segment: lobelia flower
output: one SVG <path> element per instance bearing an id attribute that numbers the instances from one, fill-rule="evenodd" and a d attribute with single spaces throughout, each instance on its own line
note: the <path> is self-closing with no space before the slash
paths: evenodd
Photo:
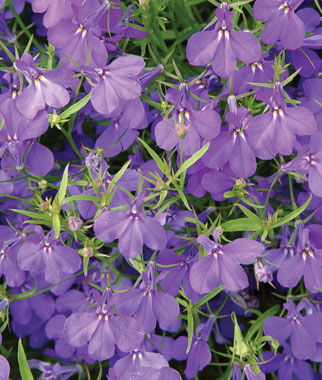
<path id="1" fill-rule="evenodd" d="M 311 35 L 306 36 L 303 41 L 302 45 L 299 49 L 286 52 L 286 56 L 291 63 L 295 70 L 301 69 L 299 74 L 303 77 L 317 77 L 322 70 L 322 63 L 318 54 L 319 53 L 313 50 L 318 50 L 322 48 L 322 28 L 319 27 L 321 22 L 319 13 L 312 8 L 306 8 L 298 10 L 297 15 L 304 23 L 306 31 L 311 33 Z"/>
<path id="2" fill-rule="evenodd" d="M 278 340 L 281 345 L 284 345 L 285 341 L 290 337 L 290 345 L 292 353 L 296 358 L 305 360 L 308 359 L 313 358 L 316 348 L 316 343 L 322 341 L 322 333 L 320 328 L 322 321 L 322 312 L 317 312 L 307 313 L 304 317 L 301 311 L 305 310 L 307 301 L 303 299 L 296 307 L 292 300 L 283 304 L 284 308 L 288 311 L 286 318 L 282 318 L 274 316 L 267 318 L 264 323 L 263 328 L 264 334 L 272 337 Z"/>
<path id="3" fill-rule="evenodd" d="M 32 120 L 29 120 L 18 111 L 15 99 L 8 98 L 0 105 L 0 121 L 3 125 L 0 131 L 0 157 L 2 156 L 5 150 L 7 150 L 13 155 L 17 155 L 22 149 L 22 142 L 31 139 L 38 137 L 45 133 L 48 127 L 48 120 L 47 113 L 43 111 L 38 113 L 36 117 Z"/>
<path id="4" fill-rule="evenodd" d="M 5 170 L 6 174 L 10 176 L 15 178 L 19 178 L 23 169 L 25 169 L 27 172 L 35 175 L 41 177 L 45 175 L 53 168 L 54 162 L 54 157 L 52 151 L 43 145 L 31 140 L 21 141 L 19 145 L 19 150 L 17 150 L 16 154 L 12 154 L 4 155 L 1 161 L 1 166 L 3 170 Z M 18 149 L 13 142 L 10 146 Z M 25 185 L 25 190 L 27 189 L 27 185 Z M 38 158 L 41 157 L 41 160 Z"/>
<path id="5" fill-rule="evenodd" d="M 37 112 L 44 109 L 46 105 L 57 108 L 60 108 L 66 105 L 70 99 L 69 93 L 62 84 L 72 76 L 73 72 L 60 67 L 47 71 L 43 71 L 36 67 L 31 55 L 28 53 L 24 53 L 21 58 L 16 60 L 14 63 L 14 67 L 24 75 L 29 84 L 18 96 L 16 102 L 17 109 L 28 119 L 34 119 L 37 114 Z M 66 81 L 66 88 L 68 85 Z"/>
<path id="6" fill-rule="evenodd" d="M 35 226 L 35 234 L 32 234 L 27 237 L 25 242 L 20 249 L 17 256 L 17 259 L 19 267 L 24 270 L 28 270 L 32 273 L 37 274 L 43 273 L 47 282 L 54 283 L 61 281 L 66 273 L 72 274 L 78 271 L 81 266 L 81 258 L 77 252 L 69 246 L 63 245 L 55 238 L 53 229 L 46 236 L 40 226 Z"/>
<path id="7" fill-rule="evenodd" d="M 181 336 L 174 341 L 172 348 L 172 354 L 175 360 L 186 360 L 186 368 L 184 373 L 188 379 L 195 378 L 199 372 L 206 366 L 210 363 L 211 359 L 211 352 L 207 342 L 208 342 L 213 327 L 214 319 L 212 315 L 205 323 L 200 323 L 196 329 L 195 333 L 193 335 L 191 346 L 188 354 L 186 354 L 186 350 L 188 345 L 188 338 L 185 336 Z"/>
<path id="8" fill-rule="evenodd" d="M 250 144 L 256 152 L 256 156 L 262 159 L 270 159 L 278 153 L 285 155 L 290 155 L 293 151 L 296 140 L 296 135 L 301 136 L 309 136 L 314 134 L 318 128 L 313 114 L 308 108 L 301 106 L 291 107 L 287 107 L 283 95 L 283 88 L 282 83 L 278 82 L 274 84 L 272 99 L 266 101 L 270 106 L 270 111 L 256 116 L 251 119 L 248 129 L 248 133 Z"/>
<path id="9" fill-rule="evenodd" d="M 7 285 L 12 287 L 19 286 L 24 282 L 25 278 L 25 272 L 20 269 L 17 263 L 17 253 L 21 242 L 25 237 L 24 232 L 18 233 L 14 231 L 14 230 L 7 226 L 1 225 L 0 228 L 0 248 L 1 246 L 0 255 L 0 274 L 5 276 Z"/>
<path id="10" fill-rule="evenodd" d="M 228 291 L 234 291 L 243 289 L 248 286 L 248 279 L 246 274 L 239 264 L 251 264 L 264 250 L 264 246 L 259 242 L 245 238 L 239 238 L 229 243 L 224 246 L 218 243 L 218 238 L 221 232 L 216 228 L 212 234 L 214 241 L 203 235 L 198 236 L 197 242 L 203 245 L 207 255 L 192 265 L 190 273 L 190 280 L 192 288 L 196 291 L 202 294 L 212 292 L 218 285 L 224 285 Z"/>
<path id="11" fill-rule="evenodd" d="M 229 124 L 229 130 L 221 132 L 215 139 L 211 141 L 209 148 L 202 158 L 203 161 L 206 166 L 213 169 L 221 169 L 228 161 L 233 174 L 240 178 L 252 176 L 255 172 L 257 167 L 255 154 L 248 141 L 248 128 L 251 118 L 250 112 L 244 107 L 237 108 L 236 98 L 229 95 L 228 100 L 230 111 L 226 113 L 225 117 Z"/>
<path id="12" fill-rule="evenodd" d="M 66 380 L 72 376 L 76 374 L 81 374 L 82 370 L 81 366 L 77 365 L 62 365 L 58 363 L 53 364 L 38 360 L 33 359 L 28 361 L 28 363 L 30 368 L 35 368 L 42 372 L 42 376 L 37 380 L 44 379 L 49 379 Z"/>
<path id="13" fill-rule="evenodd" d="M 142 273 L 142 280 L 139 289 L 132 289 L 126 292 L 115 294 L 113 296 L 113 303 L 121 315 L 131 315 L 135 314 L 135 319 L 141 327 L 144 332 L 150 332 L 154 330 L 156 325 L 157 320 L 162 330 L 175 331 L 179 328 L 178 323 L 179 322 L 178 317 L 180 311 L 178 302 L 176 300 L 172 295 L 165 293 L 157 288 L 158 277 L 157 279 L 154 274 L 155 268 L 154 263 L 150 261 L 147 267 L 146 272 Z"/>
<path id="14" fill-rule="evenodd" d="M 252 33 L 244 31 L 235 31 L 232 27 L 233 12 L 228 10 L 228 4 L 224 1 L 220 7 L 216 9 L 215 13 L 218 20 L 215 25 L 215 29 L 211 31 L 202 31 L 195 34 L 188 40 L 187 49 L 187 57 L 190 64 L 197 66 L 206 66 L 211 60 L 213 71 L 219 76 L 227 78 L 232 74 L 236 66 L 236 57 L 243 62 L 250 64 L 259 60 L 261 55 L 261 48 L 257 39 Z"/>
<path id="15" fill-rule="evenodd" d="M 103 62 L 101 65 L 93 66 L 93 68 L 83 67 L 82 71 L 85 75 L 89 76 L 93 83 L 93 88 L 91 96 L 91 101 L 93 106 L 96 111 L 102 114 L 115 117 L 120 115 L 124 106 L 127 101 L 137 98 L 141 95 L 141 86 L 139 80 L 139 75 L 145 64 L 144 60 L 140 57 L 136 56 L 117 57 L 113 62 L 106 66 L 105 67 Z"/>
<path id="16" fill-rule="evenodd" d="M 164 368 L 168 368 L 169 375 L 173 373 L 172 378 L 170 375 L 170 379 L 181 379 L 181 378 L 177 371 L 170 368 L 167 360 L 159 353 L 154 353 L 148 351 L 142 347 L 141 347 L 134 350 L 120 359 L 116 361 L 113 367 L 114 375 L 116 375 L 117 379 L 128 380 L 136 379 L 139 380 L 141 379 L 144 380 L 148 378 L 151 379 L 158 379 L 160 375 L 160 371 Z M 169 378 L 167 375 L 166 377 L 168 380 Z"/>
<path id="17" fill-rule="evenodd" d="M 309 149 L 305 153 L 301 154 L 297 157 L 289 162 L 281 166 L 282 171 L 287 172 L 292 172 L 296 171 L 302 174 L 308 174 L 308 180 L 309 188 L 314 195 L 321 197 L 322 195 L 322 150 L 321 146 L 322 138 L 322 133 L 320 130 L 318 133 L 312 136 L 310 140 Z"/>
<path id="18" fill-rule="evenodd" d="M 66 10 L 67 0 L 32 0 L 32 8 L 33 12 L 37 13 L 41 13 L 46 12 L 43 19 L 43 23 L 46 28 L 50 28 L 57 24 L 60 20 L 64 18 L 66 14 Z"/>
<path id="19" fill-rule="evenodd" d="M 77 312 L 68 317 L 64 326 L 64 334 L 69 344 L 75 347 L 82 347 L 88 343 L 88 353 L 91 358 L 95 360 L 102 361 L 111 358 L 114 354 L 116 344 L 122 352 L 129 352 L 139 347 L 143 340 L 144 336 L 134 318 L 125 316 L 116 315 L 112 308 L 111 299 L 111 292 L 108 290 L 104 292 L 101 298 L 96 290 L 94 296 L 97 303 L 97 307 L 95 311 L 83 312 Z"/>
<path id="20" fill-rule="evenodd" d="M 78 65 L 86 65 L 89 59 L 88 65 L 96 64 L 100 65 L 104 64 L 108 58 L 108 54 L 102 38 L 103 32 L 100 22 L 101 19 L 104 19 L 106 27 L 106 13 L 110 6 L 109 0 L 102 2 L 95 0 L 82 2 L 73 0 L 75 1 L 71 1 L 72 14 L 67 20 L 63 19 L 48 30 L 48 42 L 60 50 L 60 59 L 61 63 L 64 67 L 75 68 L 73 61 Z"/>
<path id="21" fill-rule="evenodd" d="M 175 106 L 172 116 L 157 123 L 155 127 L 155 133 L 156 141 L 159 147 L 166 150 L 171 150 L 176 146 L 179 152 L 182 144 L 182 152 L 184 156 L 189 156 L 196 152 L 207 141 L 217 136 L 220 130 L 220 118 L 217 112 L 211 108 L 211 103 L 210 103 L 196 111 L 192 98 L 188 93 L 188 87 L 186 83 L 182 83 L 179 87 L 179 91 L 172 92 L 168 91 L 166 98 L 170 100 Z"/>
<path id="22" fill-rule="evenodd" d="M 4 356 L 0 355 L 0 380 L 8 380 L 10 373 L 10 366 L 7 360 Z M 4 299 L 0 301 L 0 313 L 8 304 L 8 299 L 4 298 Z M 0 346 L 2 343 L 2 336 L 0 332 Z"/>
<path id="23" fill-rule="evenodd" d="M 160 250 L 165 248 L 167 240 L 166 234 L 161 225 L 156 217 L 147 216 L 143 213 L 142 208 L 145 193 L 141 193 L 133 202 L 129 198 L 124 199 L 127 204 L 127 210 L 106 210 L 94 221 L 94 228 L 95 236 L 105 242 L 112 242 L 116 239 L 119 239 L 118 247 L 122 255 L 127 259 L 132 258 L 142 253 L 143 243 L 153 250 Z"/>
<path id="24" fill-rule="evenodd" d="M 293 379 L 294 377 L 297 379 L 305 378 L 307 380 L 314 380 L 315 378 L 313 370 L 311 364 L 305 361 L 297 359 L 293 354 L 289 344 L 285 343 L 283 353 L 276 353 L 264 351 L 263 354 L 264 361 L 268 362 L 259 366 L 263 372 L 268 374 L 277 371 L 277 380 Z"/>
<path id="25" fill-rule="evenodd" d="M 305 27 L 302 21 L 295 13 L 296 10 L 304 0 L 257 0 L 253 7 L 253 16 L 260 21 L 267 22 L 267 23 L 260 35 L 262 41 L 266 44 L 273 44 L 280 39 L 284 48 L 294 50 L 301 47 L 305 36 Z"/>
<path id="26" fill-rule="evenodd" d="M 296 254 L 292 257 L 288 258 L 281 263 L 278 272 L 277 279 L 282 286 L 290 288 L 295 287 L 304 275 L 304 283 L 306 287 L 310 292 L 315 293 L 322 289 L 322 243 L 321 238 L 322 230 L 322 226 L 318 225 L 311 225 L 305 228 L 302 223 L 297 223 L 298 239 L 296 250 Z"/>

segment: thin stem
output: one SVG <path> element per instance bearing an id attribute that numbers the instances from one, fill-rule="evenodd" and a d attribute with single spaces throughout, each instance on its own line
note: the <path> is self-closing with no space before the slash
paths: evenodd
<path id="1" fill-rule="evenodd" d="M 20 26 L 24 32 L 28 37 L 29 38 L 33 38 L 32 42 L 39 50 L 43 55 L 47 55 L 47 53 L 46 51 L 35 38 L 34 39 L 31 33 L 30 33 L 28 29 L 25 25 L 21 18 L 17 13 L 12 3 L 12 0 L 7 0 L 7 4 L 9 8 L 13 14 L 17 22 Z"/>

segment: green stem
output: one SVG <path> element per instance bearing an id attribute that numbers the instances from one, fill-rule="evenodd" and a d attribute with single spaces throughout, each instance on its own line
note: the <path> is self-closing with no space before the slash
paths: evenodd
<path id="1" fill-rule="evenodd" d="M 32 34 L 30 33 L 28 29 L 25 25 L 21 18 L 17 13 L 12 3 L 12 0 L 7 0 L 7 4 L 9 8 L 13 14 L 17 22 L 20 26 L 26 35 L 30 38 L 32 38 Z M 45 50 L 35 38 L 33 38 L 32 42 L 39 50 L 42 54 L 46 56 L 47 54 L 46 50 Z"/>
<path id="2" fill-rule="evenodd" d="M 64 135 L 70 144 L 72 148 L 78 157 L 82 160 L 84 160 L 84 156 L 81 154 L 74 141 L 71 134 L 71 131 L 68 131 L 68 132 L 62 128 L 60 128 L 60 130 Z"/>

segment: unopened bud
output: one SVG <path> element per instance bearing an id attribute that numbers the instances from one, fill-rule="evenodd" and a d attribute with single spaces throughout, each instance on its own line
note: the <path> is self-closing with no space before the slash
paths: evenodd
<path id="1" fill-rule="evenodd" d="M 240 188 L 244 188 L 246 186 L 246 182 L 244 178 L 237 178 L 235 182 L 235 185 Z"/>
<path id="2" fill-rule="evenodd" d="M 48 203 L 44 201 L 42 201 L 39 206 L 40 206 L 40 207 L 42 211 L 46 211 L 48 208 Z"/>
<path id="3" fill-rule="evenodd" d="M 175 130 L 176 134 L 180 137 L 183 137 L 185 134 L 187 130 L 187 126 L 183 124 L 176 124 L 175 126 Z"/>
<path id="4" fill-rule="evenodd" d="M 84 247 L 81 251 L 81 255 L 85 257 L 85 258 L 89 258 L 93 256 L 94 254 L 93 248 L 89 247 Z"/>
<path id="5" fill-rule="evenodd" d="M 155 187 L 158 189 L 162 189 L 163 187 L 163 183 L 161 181 L 157 180 L 155 184 Z"/>
<path id="6" fill-rule="evenodd" d="M 42 190 L 46 189 L 47 185 L 47 181 L 43 179 L 44 180 L 42 180 L 39 182 L 38 183 L 39 188 Z"/>
<path id="7" fill-rule="evenodd" d="M 82 227 L 83 223 L 81 219 L 77 217 L 72 216 L 68 218 L 68 222 L 69 228 L 71 231 L 76 231 L 80 229 Z"/>

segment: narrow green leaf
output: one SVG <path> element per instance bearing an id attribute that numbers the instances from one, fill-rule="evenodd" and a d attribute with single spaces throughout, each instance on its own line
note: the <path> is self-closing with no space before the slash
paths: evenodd
<path id="1" fill-rule="evenodd" d="M 259 224 L 248 218 L 239 218 L 237 219 L 231 220 L 224 223 L 221 226 L 225 232 L 244 231 L 257 231 L 261 229 L 262 228 Z"/>
<path id="2" fill-rule="evenodd" d="M 15 295 L 14 296 L 13 300 L 10 300 L 10 304 L 11 303 L 21 300 L 29 298 L 34 294 L 37 288 L 37 280 L 35 277 L 34 280 L 35 281 L 33 286 L 29 291 L 25 292 Z"/>
<path id="3" fill-rule="evenodd" d="M 187 310 L 187 314 L 188 332 L 188 342 L 186 351 L 186 355 L 189 352 L 191 347 L 193 335 L 194 325 L 192 311 L 190 307 Z"/>
<path id="4" fill-rule="evenodd" d="M 210 142 L 209 142 L 206 144 L 199 150 L 195 153 L 187 160 L 182 164 L 178 170 L 175 175 L 177 177 L 191 166 L 198 160 L 203 156 L 208 149 L 210 144 Z"/>
<path id="5" fill-rule="evenodd" d="M 69 164 L 67 164 L 64 170 L 62 179 L 59 190 L 57 195 L 58 197 L 58 202 L 59 206 L 61 206 L 65 197 L 67 189 L 68 183 L 68 174 Z"/>
<path id="6" fill-rule="evenodd" d="M 87 95 L 80 100 L 64 111 L 59 115 L 61 119 L 65 119 L 82 109 L 85 105 L 89 102 L 92 91 L 90 91 Z"/>
<path id="7" fill-rule="evenodd" d="M 58 238 L 60 234 L 61 225 L 60 222 L 60 218 L 58 214 L 54 214 L 52 217 L 52 222 L 55 233 L 55 237 Z"/>
<path id="8" fill-rule="evenodd" d="M 164 173 L 164 165 L 161 159 L 157 153 L 143 140 L 139 138 L 136 139 L 145 147 L 145 148 L 149 153 L 150 155 L 156 163 L 160 170 Z"/>
<path id="9" fill-rule="evenodd" d="M 89 195 L 74 195 L 65 198 L 62 203 L 63 204 L 67 203 L 71 201 L 90 201 L 99 204 L 101 200 L 101 198 Z"/>
<path id="10" fill-rule="evenodd" d="M 260 316 L 257 318 L 248 331 L 246 336 L 246 340 L 249 341 L 256 332 L 261 329 L 264 322 L 268 317 L 276 315 L 279 311 L 280 310 L 280 306 L 279 305 L 275 305 L 272 307 Z M 250 313 L 251 313 L 251 310 L 247 310 L 246 309 L 245 314 Z"/>
<path id="11" fill-rule="evenodd" d="M 33 212 L 25 210 L 13 209 L 9 209 L 14 212 L 20 214 L 27 216 L 31 218 L 37 219 L 46 220 L 50 221 L 50 219 L 49 215 L 44 214 L 35 212 Z"/>
<path id="12" fill-rule="evenodd" d="M 25 354 L 21 339 L 21 337 L 18 342 L 18 362 L 20 373 L 22 380 L 33 380 L 34 378 L 28 364 L 27 358 Z"/>
<path id="13" fill-rule="evenodd" d="M 219 286 L 210 293 L 200 299 L 194 306 L 195 307 L 199 309 L 202 305 L 209 301 L 226 288 L 224 287 L 226 286 Z"/>
<path id="14" fill-rule="evenodd" d="M 302 67 L 301 67 L 296 71 L 283 81 L 282 82 L 283 86 L 285 86 L 291 82 L 292 82 L 293 79 L 297 76 L 300 71 L 301 71 Z"/>
<path id="15" fill-rule="evenodd" d="M 260 227 L 262 224 L 262 223 L 259 217 L 251 211 L 244 206 L 240 204 L 236 205 L 242 210 L 244 214 L 256 224 L 258 224 Z"/>
<path id="16" fill-rule="evenodd" d="M 311 193 L 307 201 L 300 207 L 284 217 L 278 220 L 270 226 L 270 229 L 276 228 L 285 224 L 294 219 L 304 211 L 310 203 L 312 198 L 312 194 Z"/>

